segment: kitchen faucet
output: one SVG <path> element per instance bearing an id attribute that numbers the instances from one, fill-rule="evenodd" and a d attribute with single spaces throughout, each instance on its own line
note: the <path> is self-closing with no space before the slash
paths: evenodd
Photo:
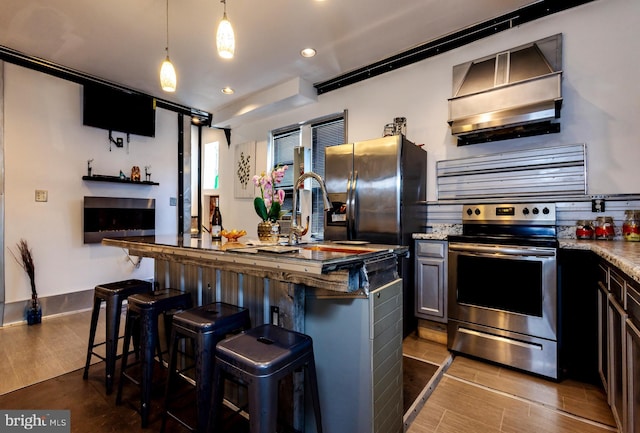
<path id="1" fill-rule="evenodd" d="M 324 210 L 326 211 L 331 209 L 331 203 L 328 197 L 325 183 L 321 176 L 313 172 L 305 172 L 300 175 L 294 184 L 292 203 L 292 214 L 291 225 L 288 244 L 293 245 L 297 244 L 300 237 L 307 233 L 308 227 L 308 217 L 307 219 L 307 227 L 297 226 L 297 205 L 298 185 L 308 178 L 311 178 L 316 180 L 320 187 L 322 192 L 324 204 Z"/>

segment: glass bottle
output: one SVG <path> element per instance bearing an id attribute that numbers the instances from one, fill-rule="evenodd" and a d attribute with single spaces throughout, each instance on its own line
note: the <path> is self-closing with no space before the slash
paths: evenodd
<path id="1" fill-rule="evenodd" d="M 222 222 L 222 218 L 221 213 L 219 207 L 219 198 L 215 198 L 215 208 L 212 216 L 211 227 L 211 232 L 212 240 L 217 241 L 221 240 Z"/>
<path id="2" fill-rule="evenodd" d="M 624 240 L 629 241 L 640 241 L 640 211 L 636 210 L 625 210 L 625 219 L 623 223 L 622 231 Z"/>

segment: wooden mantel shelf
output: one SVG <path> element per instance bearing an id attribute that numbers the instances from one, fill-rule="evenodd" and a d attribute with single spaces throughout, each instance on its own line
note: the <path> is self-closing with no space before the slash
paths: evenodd
<path id="1" fill-rule="evenodd" d="M 82 179 L 86 181 L 102 182 L 121 183 L 129 184 L 148 185 L 159 185 L 159 183 L 150 181 L 133 181 L 129 179 L 123 179 L 118 176 L 98 175 L 91 176 L 83 176 Z"/>

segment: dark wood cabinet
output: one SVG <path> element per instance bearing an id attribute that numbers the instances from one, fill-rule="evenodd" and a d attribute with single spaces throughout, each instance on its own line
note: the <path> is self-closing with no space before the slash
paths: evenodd
<path id="1" fill-rule="evenodd" d="M 625 433 L 626 403 L 626 339 L 625 335 L 626 331 L 626 320 L 627 316 L 625 311 L 615 298 L 612 295 L 609 299 L 608 309 L 609 353 L 609 402 L 613 413 L 619 426 L 621 426 L 621 431 Z"/>
<path id="2" fill-rule="evenodd" d="M 626 378 L 627 416 L 626 423 L 627 433 L 640 433 L 640 323 L 640 287 L 635 281 L 628 281 L 626 287 L 626 306 L 628 313 L 626 325 L 626 370 L 627 374 Z"/>
<path id="3" fill-rule="evenodd" d="M 609 300 L 608 275 L 609 267 L 605 264 L 599 263 L 597 268 L 598 276 L 597 282 L 598 286 L 598 370 L 600 378 L 605 390 L 608 390 L 609 375 L 608 372 L 609 359 L 608 332 L 608 306 Z"/>
<path id="4" fill-rule="evenodd" d="M 598 288 L 596 271 L 598 260 L 597 256 L 590 251 L 580 250 L 568 250 L 560 249 L 558 253 L 558 272 L 559 350 L 559 364 L 563 378 L 569 378 L 595 384 L 601 383 L 598 373 L 598 317 L 596 313 L 598 302 Z"/>
<path id="5" fill-rule="evenodd" d="M 629 311 L 634 312 L 633 302 L 629 302 L 634 292 L 638 294 L 638 300 L 640 304 L 640 293 L 637 288 L 637 283 L 629 276 L 603 258 L 598 265 L 598 283 L 600 290 L 598 309 L 599 337 L 599 369 L 608 397 L 608 401 L 620 431 L 624 433 L 640 433 L 640 422 L 637 418 L 637 410 L 640 400 L 638 387 L 639 381 L 640 353 L 637 328 L 629 318 Z"/>

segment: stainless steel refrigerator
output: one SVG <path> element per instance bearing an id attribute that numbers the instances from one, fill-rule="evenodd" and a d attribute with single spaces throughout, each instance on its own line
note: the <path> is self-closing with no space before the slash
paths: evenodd
<path id="1" fill-rule="evenodd" d="M 386 244 L 405 245 L 410 247 L 410 257 L 400 260 L 400 270 L 403 280 L 403 316 L 405 336 L 415 328 L 416 321 L 414 313 L 414 261 L 412 232 L 425 232 L 426 216 L 426 177 L 427 153 L 400 134 L 381 138 L 329 147 L 325 148 L 325 182 L 333 208 L 325 214 L 324 234 L 325 240 L 347 240 Z"/>

